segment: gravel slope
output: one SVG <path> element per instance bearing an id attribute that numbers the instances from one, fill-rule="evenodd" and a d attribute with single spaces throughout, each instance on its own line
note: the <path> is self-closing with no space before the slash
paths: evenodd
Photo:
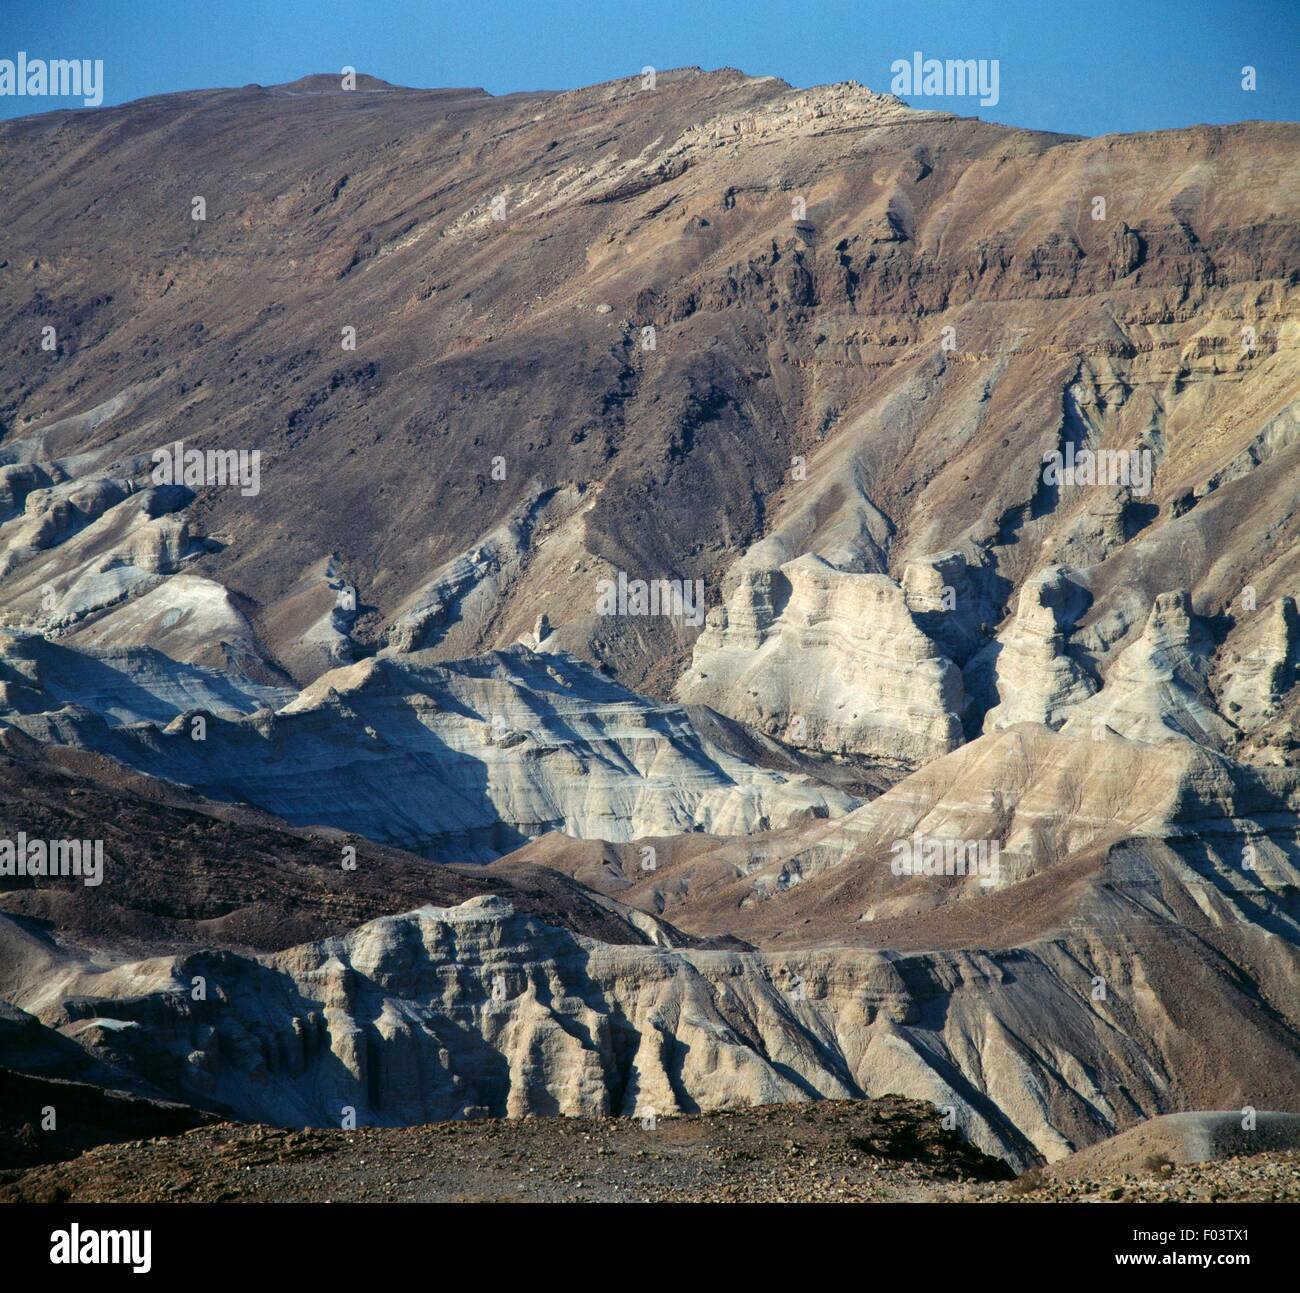
<path id="1" fill-rule="evenodd" d="M 1216 1162 L 1152 1165 L 1129 1171 L 1104 1170 L 1064 1180 L 1059 1171 L 1035 1171 L 1010 1181 L 1006 1167 L 941 1130 L 931 1107 L 886 1096 L 872 1101 L 781 1106 L 662 1119 L 650 1130 L 633 1119 L 542 1119 L 442 1123 L 404 1129 L 290 1130 L 222 1124 L 171 1137 L 100 1147 L 66 1163 L 0 1174 L 0 1202 L 300 1201 L 783 1202 L 1069 1202 L 1300 1201 L 1300 1151 L 1275 1151 Z"/>

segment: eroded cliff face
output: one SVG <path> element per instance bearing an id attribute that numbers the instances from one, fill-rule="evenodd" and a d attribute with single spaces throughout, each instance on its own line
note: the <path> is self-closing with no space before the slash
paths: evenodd
<path id="1" fill-rule="evenodd" d="M 639 697 L 572 657 L 520 648 L 447 665 L 422 654 L 365 660 L 327 673 L 300 694 L 238 681 L 212 670 L 178 664 L 150 648 L 75 651 L 29 635 L 0 638 L 0 721 L 43 741 L 100 751 L 153 776 L 192 787 L 210 798 L 250 804 L 297 825 L 327 825 L 439 860 L 487 861 L 547 831 L 616 840 L 699 830 L 725 836 L 786 827 L 804 819 L 844 814 L 860 800 L 805 773 L 759 767 L 702 737 L 685 709 Z"/>
<path id="2" fill-rule="evenodd" d="M 487 871 L 502 884 L 568 866 L 575 880 L 607 895 L 632 931 L 619 946 L 520 913 L 505 895 L 395 913 L 282 951 L 203 950 L 201 926 L 189 934 L 197 950 L 155 957 L 88 958 L 73 944 L 59 948 L 5 917 L 2 994 L 120 1081 L 204 1107 L 288 1125 L 415 1122 L 436 1118 L 581 1114 L 625 1116 L 894 1092 L 950 1108 L 974 1143 L 1019 1165 L 1060 1156 L 1164 1109 L 1285 1105 L 1298 1079 L 1300 785 L 1290 770 L 1250 770 L 1185 740 L 1154 746 L 1109 734 L 1099 742 L 1024 724 L 989 735 L 933 763 L 844 819 L 726 842 L 699 835 L 664 842 L 649 872 L 640 841 L 581 865 L 582 846 L 553 834 L 537 842 L 534 866 L 516 858 Z M 954 867 L 945 851 L 900 868 L 899 841 L 990 840 L 994 866 Z M 752 949 L 705 949 L 688 940 L 726 928 Z"/>
<path id="3" fill-rule="evenodd" d="M 518 915 L 499 898 L 373 920 L 347 935 L 257 959 L 207 952 L 109 969 L 47 963 L 33 986 L 7 984 L 19 1003 L 106 1062 L 190 1103 L 283 1124 L 406 1123 L 442 1118 L 566 1114 L 641 1116 L 771 1102 L 900 1093 L 951 1108 L 971 1141 L 1019 1165 L 1054 1158 L 1171 1104 L 1265 1102 L 1286 1096 L 1294 1075 L 1293 1035 L 1267 1008 L 1297 986 L 1296 958 L 1253 983 L 1209 977 L 1200 938 L 1172 923 L 1156 935 L 1115 905 L 1115 928 L 1079 930 L 1012 951 L 903 954 L 848 948 L 782 953 L 680 951 L 603 945 Z M 1192 1012 L 1201 1021 L 1227 1011 L 1246 1047 L 1201 1041 L 1203 1065 L 1193 1068 L 1180 978 L 1199 972 L 1203 991 Z M 1256 930 L 1218 940 L 1238 955 L 1260 954 L 1268 939 Z"/>
<path id="4" fill-rule="evenodd" d="M 883 574 L 839 572 L 823 559 L 807 555 L 772 571 L 753 572 L 741 579 L 726 606 L 711 613 L 708 628 L 696 643 L 694 663 L 677 687 L 682 700 L 705 704 L 795 744 L 829 752 L 866 754 L 886 764 L 916 767 L 956 747 L 963 739 L 961 718 L 966 704 L 960 671 L 916 624 L 899 587 Z"/>

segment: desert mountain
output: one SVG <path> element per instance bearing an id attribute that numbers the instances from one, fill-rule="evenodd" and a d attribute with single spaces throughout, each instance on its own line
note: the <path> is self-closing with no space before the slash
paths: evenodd
<path id="1" fill-rule="evenodd" d="M 559 646 L 612 665 L 627 684 L 666 695 L 675 682 L 716 709 L 730 674 L 711 664 L 756 579 L 774 583 L 771 634 L 798 649 L 806 593 L 784 604 L 788 562 L 811 552 L 841 573 L 883 576 L 900 588 L 872 618 L 906 638 L 914 621 L 959 670 L 992 647 L 958 698 L 947 683 L 929 700 L 930 743 L 950 743 L 954 705 L 973 732 L 998 700 L 998 648 L 1012 655 L 1020 586 L 1050 566 L 1067 566 L 1078 592 L 1058 633 L 1094 685 L 1141 632 L 1157 594 L 1184 589 L 1220 655 L 1246 647 L 1255 618 L 1295 591 L 1297 127 L 1257 123 L 1081 141 L 915 110 L 852 84 L 796 91 L 776 79 L 688 70 L 557 94 L 260 87 L 169 96 L 92 114 L 54 114 L 0 125 L 7 233 L 0 287 L 10 374 L 0 398 L 10 499 L 8 612 L 120 645 L 170 635 L 174 652 L 260 656 L 305 682 L 355 653 L 428 647 L 451 659 L 513 644 L 547 612 Z M 702 581 L 721 622 L 687 665 L 697 628 L 683 619 L 598 616 L 597 581 L 617 575 Z M 260 488 L 132 493 L 153 451 L 178 441 L 193 448 L 262 452 Z M 1136 481 L 1067 486 L 1043 481 L 1045 452 L 1146 451 Z M 808 698 L 807 729 L 853 748 L 830 693 Z M 778 693 L 755 710 L 740 686 L 730 707 L 780 735 L 791 716 Z M 190 581 L 144 607 L 131 597 L 183 567 Z M 841 579 L 838 602 L 877 585 Z"/>
<path id="2" fill-rule="evenodd" d="M 1192 1109 L 1300 1109 L 1300 506 L 1300 125 L 1258 123 L 1078 140 L 920 110 L 852 83 L 798 90 L 776 79 L 690 69 L 559 93 L 504 95 L 313 78 L 0 123 L 0 333 L 10 359 L 0 391 L 0 835 L 104 842 L 103 888 L 38 876 L 0 878 L 0 990 L 29 1072 L 280 1125 L 336 1124 L 345 1106 L 375 1125 L 491 1115 L 692 1112 L 763 1102 L 901 1095 L 950 1108 L 971 1141 L 1020 1165 L 1064 1156 L 1149 1116 Z"/>

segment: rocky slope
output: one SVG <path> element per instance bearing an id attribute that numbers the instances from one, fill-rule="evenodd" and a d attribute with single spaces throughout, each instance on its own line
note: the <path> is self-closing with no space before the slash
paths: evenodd
<path id="1" fill-rule="evenodd" d="M 642 1120 L 579 1119 L 485 1120 L 402 1129 L 286 1131 L 268 1127 L 224 1126 L 91 1151 L 74 1160 L 21 1172 L 0 1170 L 0 1202 L 272 1202 L 290 1198 L 314 1202 L 383 1201 L 705 1202 L 1295 1202 L 1300 1199 L 1300 1153 L 1272 1150 L 1205 1162 L 1092 1163 L 1089 1172 L 1067 1173 L 1082 1154 L 1047 1172 L 1033 1171 L 1008 1182 L 1006 1165 L 977 1153 L 937 1122 L 933 1109 L 887 1096 L 873 1101 L 835 1102 Z"/>
<path id="2" fill-rule="evenodd" d="M 1295 931 L 1300 779 L 1294 769 L 1250 768 L 1184 740 L 1155 747 L 1109 735 L 1096 741 L 1027 724 L 990 733 L 904 779 L 876 799 L 842 818 L 747 839 L 663 841 L 653 873 L 637 866 L 637 849 L 543 838 L 517 854 L 689 926 L 719 923 L 760 945 L 800 945 L 833 940 L 922 949 L 976 941 L 982 947 L 1013 945 L 1047 922 L 1116 929 L 1151 919 L 1150 899 L 1164 887 L 1201 906 L 1228 903 L 1217 923 L 1256 925 L 1290 939 Z M 929 840 L 943 845 L 932 867 Z M 911 868 L 918 839 L 923 847 L 918 868 Z M 961 843 L 960 858 L 945 846 Z M 1155 914 L 1181 924 L 1165 909 Z"/>
<path id="3" fill-rule="evenodd" d="M 249 1118 L 299 1125 L 410 1123 L 450 1117 L 669 1112 L 897 1092 L 944 1107 L 972 1142 L 1021 1166 L 1052 1158 L 1173 1103 L 1285 1104 L 1296 1082 L 1294 1001 L 1300 958 L 1267 933 L 1231 926 L 1227 905 L 1197 923 L 1194 904 L 1167 884 L 1141 913 L 1121 905 L 1113 923 L 1043 935 L 1003 952 L 913 953 L 823 946 L 771 953 L 610 946 L 521 916 L 495 895 L 370 921 L 344 935 L 259 957 L 204 952 L 103 966 L 33 942 L 19 927 L 7 926 L 3 995 L 103 1061 L 148 1079 L 171 1097 Z M 1224 958 L 1240 967 L 1230 978 L 1218 967 Z M 1226 1036 L 1214 1022 L 1234 1021 Z"/>
<path id="4" fill-rule="evenodd" d="M 1006 1179 L 1007 1165 L 981 1154 L 940 1126 L 931 1109 L 911 1101 L 886 1100 L 655 1119 L 533 1119 L 506 1124 L 488 1119 L 404 1129 L 320 1130 L 287 1132 L 268 1127 L 223 1126 L 194 1134 L 102 1149 L 50 1168 L 0 1174 L 0 1201 L 147 1201 L 256 1202 L 294 1198 L 306 1201 L 596 1201 L 600 1202 L 685 1201 L 922 1201 L 971 1181 Z"/>
<path id="5" fill-rule="evenodd" d="M 955 748 L 962 740 L 962 714 L 967 707 L 960 673 L 916 623 L 900 589 L 883 575 L 840 572 L 822 558 L 809 555 L 741 580 L 726 606 L 711 613 L 707 630 L 697 640 L 693 667 L 680 682 L 677 693 L 685 700 L 709 705 L 800 746 L 840 753 L 858 753 L 912 767 Z"/>
<path id="6" fill-rule="evenodd" d="M 1248 1119 L 1240 1111 L 1218 1112 L 1200 1111 L 1166 1115 L 1151 1120 L 1071 1156 L 1047 1170 L 1043 1176 L 1054 1181 L 1081 1181 L 1116 1173 L 1156 1172 L 1163 1175 L 1175 1166 L 1213 1162 L 1268 1153 L 1294 1154 L 1300 1150 L 1300 1114 L 1252 1110 Z"/>
<path id="7" fill-rule="evenodd" d="M 11 375 L 0 395 L 12 614 L 113 642 L 170 640 L 176 652 L 258 658 L 305 681 L 367 645 L 434 649 L 447 660 L 514 643 L 547 611 L 560 647 L 612 664 L 626 683 L 665 696 L 685 669 L 697 627 L 673 616 L 637 620 L 596 614 L 599 578 L 704 579 L 710 606 L 804 553 L 905 586 L 928 635 L 959 669 L 1014 611 L 1018 589 L 1051 564 L 1071 567 L 1089 598 L 1072 632 L 1083 673 L 1101 674 L 1139 632 L 1157 594 L 1182 588 L 1228 653 L 1295 583 L 1297 126 L 1257 123 L 1081 141 L 919 111 L 851 84 L 795 91 L 776 79 L 686 70 L 563 93 L 492 97 L 477 91 L 341 90 L 334 81 L 175 95 L 91 114 L 56 113 L 0 126 L 8 246 L 0 286 Z M 263 453 L 260 491 L 149 486 L 149 453 L 175 443 Z M 1063 450 L 1146 454 L 1131 485 L 1045 483 L 1043 454 Z M 174 595 L 194 633 L 129 604 L 184 573 Z M 837 696 L 767 716 L 781 730 L 795 713 L 837 741 Z M 997 692 L 970 687 L 974 731 Z"/>

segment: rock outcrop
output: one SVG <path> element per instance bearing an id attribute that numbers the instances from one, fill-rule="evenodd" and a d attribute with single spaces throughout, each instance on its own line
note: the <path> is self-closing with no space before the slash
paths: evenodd
<path id="1" fill-rule="evenodd" d="M 0 123 L 0 340 L 9 363 L 0 421 L 0 761 L 39 741 L 48 759 L 10 797 L 17 830 L 103 830 L 116 873 L 92 901 L 41 876 L 3 876 L 0 993 L 103 1074 L 241 1116 L 329 1124 L 545 1113 L 623 1114 L 896 1092 L 952 1107 L 975 1142 L 1018 1163 L 1053 1158 L 1161 1111 L 1299 1104 L 1300 687 L 1297 683 L 1300 126 L 1262 122 L 1081 140 L 922 111 L 852 84 L 797 90 L 773 78 L 682 70 L 554 95 L 252 86 Z M 151 483 L 150 451 L 180 441 L 266 457 L 256 489 Z M 711 616 L 599 610 L 602 580 L 683 581 Z M 487 861 L 495 898 L 428 860 Z M 207 186 L 211 212 L 178 242 L 177 221 Z M 1054 456 L 1089 456 L 1083 479 L 1046 471 Z M 374 873 L 349 890 L 338 851 Z M 356 325 L 354 352 L 321 320 Z"/>
<path id="2" fill-rule="evenodd" d="M 150 452 L 173 441 L 264 454 L 260 494 L 200 485 L 186 511 L 195 574 L 223 585 L 251 618 L 248 648 L 304 685 L 341 658 L 301 638 L 333 614 L 324 590 L 299 598 L 328 554 L 341 553 L 363 611 L 348 629 L 355 659 L 388 645 L 461 658 L 518 642 L 546 609 L 561 648 L 612 668 L 625 684 L 665 699 L 689 662 L 695 631 L 669 618 L 614 625 L 591 614 L 596 582 L 612 568 L 634 578 L 700 579 L 725 597 L 761 544 L 766 571 L 813 552 L 842 570 L 892 575 L 939 552 L 980 553 L 991 596 L 968 626 L 984 640 L 939 641 L 958 665 L 992 638 L 1024 581 L 1055 561 L 1089 569 L 1090 619 L 1145 616 L 1156 594 L 1180 586 L 1213 615 L 1253 584 L 1263 604 L 1297 593 L 1296 253 L 1300 240 L 1296 125 L 1261 122 L 1085 140 L 924 111 L 852 83 L 797 89 L 771 77 L 681 69 L 576 90 L 520 97 L 389 87 L 376 95 L 245 86 L 0 125 L 0 192 L 24 195 L 6 210 L 0 328 L 14 378 L 0 413 L 0 533 L 8 612 L 35 624 L 44 583 L 56 587 L 62 630 L 156 588 L 157 573 L 128 562 L 65 597 L 79 568 L 119 545 L 75 547 L 128 512 Z M 1109 484 L 1054 490 L 1042 483 L 1043 452 L 1068 447 L 1151 453 L 1150 491 L 1119 493 Z M 225 196 L 194 247 L 177 248 L 174 219 L 204 175 L 221 175 Z M 356 319 L 357 351 L 320 343 L 320 319 Z M 53 227 L 76 231 L 68 256 L 48 254 Z M 183 264 L 155 293 L 140 286 L 179 255 Z M 159 169 L 158 152 L 188 158 L 185 174 Z M 43 325 L 58 329 L 60 354 L 39 349 Z M 1106 218 L 1091 219 L 1091 196 L 1106 194 Z"/>
<path id="3" fill-rule="evenodd" d="M 805 555 L 774 570 L 747 572 L 724 607 L 710 611 L 706 630 L 697 641 L 692 666 L 678 683 L 677 694 L 685 702 L 706 704 L 796 746 L 867 755 L 903 768 L 917 766 L 961 743 L 964 697 L 960 672 L 915 624 L 901 588 L 885 575 L 839 571 L 820 558 Z"/>
<path id="4" fill-rule="evenodd" d="M 754 765 L 699 736 L 685 709 L 640 697 L 562 652 L 537 654 L 524 647 L 445 665 L 424 652 L 370 659 L 327 673 L 297 695 L 174 664 L 146 648 L 90 655 L 27 638 L 10 670 L 15 686 L 0 720 L 36 738 L 105 752 L 142 772 L 193 787 L 205 796 L 253 805 L 295 824 L 331 826 L 441 860 L 486 861 L 546 831 L 614 840 L 697 831 L 729 835 L 789 826 L 806 818 L 841 815 L 859 801 L 803 772 L 781 772 Z"/>
<path id="5" fill-rule="evenodd" d="M 1024 722 L 1039 723 L 1056 730 L 1062 726 L 1068 711 L 1093 694 L 1098 686 L 1081 662 L 1069 651 L 1070 630 L 1089 599 L 1085 590 L 1061 567 L 1049 567 L 1021 586 L 1016 616 L 1006 630 L 968 668 L 967 677 L 978 676 L 986 685 L 990 675 L 997 690 L 997 703 L 984 715 L 985 732 Z"/>
<path id="6" fill-rule="evenodd" d="M 1296 684 L 1297 657 L 1300 650 L 1300 620 L 1295 598 L 1283 597 L 1262 610 L 1236 639 L 1227 659 L 1218 671 L 1221 684 L 1218 698 L 1221 709 L 1229 720 L 1251 730 L 1271 718 L 1283 696 Z"/>
<path id="7" fill-rule="evenodd" d="M 149 646 L 111 646 L 81 649 L 29 632 L 0 630 L 0 725 L 7 725 L 23 714 L 34 715 L 68 710 L 95 717 L 99 726 L 120 727 L 146 723 L 166 725 L 190 710 L 233 716 L 281 706 L 293 698 L 294 691 L 258 683 L 238 674 L 180 662 Z M 135 605 L 147 610 L 147 601 Z"/>
<path id="8" fill-rule="evenodd" d="M 960 952 L 911 956 L 864 950 L 763 953 L 680 951 L 601 945 L 520 916 L 500 898 L 477 898 L 454 908 L 429 908 L 369 922 L 346 935 L 260 958 L 205 953 L 99 969 L 47 960 L 31 989 L 8 981 L 5 991 L 103 1062 L 150 1075 L 155 1084 L 197 1105 L 282 1124 L 408 1123 L 440 1118 L 553 1114 L 646 1115 L 825 1097 L 902 1094 L 951 1108 L 972 1142 L 1019 1165 L 1056 1158 L 1169 1102 L 1158 1020 L 1168 989 L 1163 966 L 1191 965 L 1188 946 L 1176 949 L 1144 986 L 1126 970 L 1130 948 L 1084 937 L 1004 955 Z M 1198 1081 L 1182 1078 L 1179 1089 L 1202 1097 L 1214 1087 L 1230 1100 L 1245 1088 L 1272 1092 L 1292 1075 L 1282 1037 Z M 1224 981 L 1206 985 L 1205 1009 L 1253 1012 L 1243 991 Z M 1263 1055 L 1284 1065 L 1282 1073 L 1247 1069 Z M 1097 974 L 1111 986 L 1105 998 L 1093 994 Z"/>
<path id="9" fill-rule="evenodd" d="M 1063 730 L 1078 733 L 1110 731 L 1133 740 L 1151 742 L 1186 739 L 1220 750 L 1232 741 L 1235 728 L 1218 714 L 1209 684 L 1208 642 L 1193 624 L 1188 593 L 1179 591 L 1157 596 L 1141 636 L 1118 655 L 1106 675 L 1106 684 L 1099 693 L 1074 707 Z"/>
<path id="10" fill-rule="evenodd" d="M 1026 724 L 995 731 L 933 762 L 845 817 L 744 840 L 664 842 L 656 871 L 640 871 L 633 848 L 588 860 L 582 848 L 538 845 L 521 853 L 633 905 L 655 911 L 689 932 L 725 928 L 757 946 L 781 947 L 864 941 L 876 946 L 924 948 L 955 943 L 984 947 L 1020 942 L 1045 928 L 1070 928 L 1087 896 L 1082 879 L 1113 857 L 1127 857 L 1135 877 L 1146 867 L 1172 867 L 1170 883 L 1195 895 L 1217 890 L 1245 922 L 1295 934 L 1290 891 L 1298 879 L 1300 772 L 1246 767 L 1186 740 L 1154 745 L 1106 734 L 1101 741 Z M 1139 909 L 1124 913 L 1102 887 L 1095 900 L 1113 913 L 1104 922 L 1148 919 Z M 942 845 L 940 865 L 930 865 L 930 843 Z M 1132 900 L 1145 906 L 1143 889 L 1136 887 Z"/>

